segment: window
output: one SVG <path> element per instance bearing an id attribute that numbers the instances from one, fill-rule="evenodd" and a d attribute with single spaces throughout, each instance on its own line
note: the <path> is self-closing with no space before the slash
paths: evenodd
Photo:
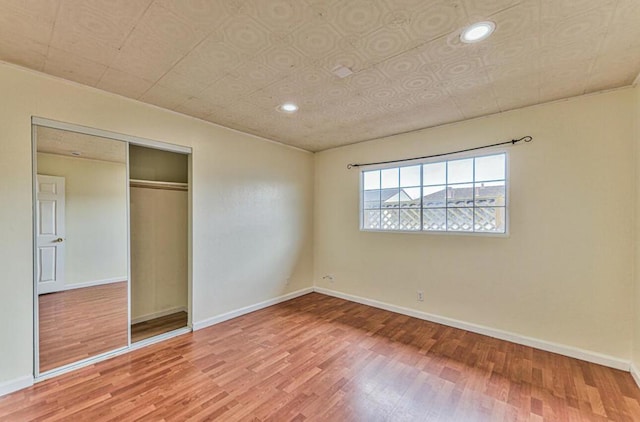
<path id="1" fill-rule="evenodd" d="M 505 233 L 507 213 L 506 206 L 506 153 L 381 169 L 362 172 L 361 191 L 361 230 L 401 231 L 458 232 Z"/>

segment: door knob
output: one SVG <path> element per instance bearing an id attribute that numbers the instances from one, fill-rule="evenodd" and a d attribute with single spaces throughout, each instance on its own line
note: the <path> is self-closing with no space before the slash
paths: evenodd
<path id="1" fill-rule="evenodd" d="M 56 243 L 60 243 L 64 241 L 64 239 L 62 238 L 58 238 L 53 241 Z"/>

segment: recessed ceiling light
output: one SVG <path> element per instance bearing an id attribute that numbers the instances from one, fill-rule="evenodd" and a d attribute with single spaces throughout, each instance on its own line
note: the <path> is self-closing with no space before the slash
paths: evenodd
<path id="1" fill-rule="evenodd" d="M 472 43 L 479 42 L 487 38 L 494 32 L 495 28 L 495 23 L 490 21 L 484 21 L 475 23 L 469 26 L 463 30 L 460 36 L 461 41 L 465 43 Z"/>
<path id="2" fill-rule="evenodd" d="M 297 112 L 299 108 L 296 104 L 288 102 L 289 103 L 284 103 L 279 106 L 278 107 L 278 111 L 284 112 L 287 113 L 292 113 Z"/>

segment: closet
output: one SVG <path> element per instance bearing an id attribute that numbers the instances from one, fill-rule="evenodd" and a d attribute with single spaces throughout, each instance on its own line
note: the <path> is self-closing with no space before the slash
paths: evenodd
<path id="1" fill-rule="evenodd" d="M 192 149 L 188 147 L 33 116 L 32 121 L 33 186 L 32 193 L 34 207 L 33 222 L 34 376 L 38 379 L 63 373 L 129 350 L 191 331 L 190 244 L 190 185 L 189 166 Z"/>
<path id="2" fill-rule="evenodd" d="M 134 343 L 188 326 L 188 159 L 188 155 L 130 144 L 129 149 L 131 292 L 131 342 Z"/>

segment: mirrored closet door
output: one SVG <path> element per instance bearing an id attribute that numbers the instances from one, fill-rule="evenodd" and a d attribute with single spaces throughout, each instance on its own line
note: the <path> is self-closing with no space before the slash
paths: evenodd
<path id="1" fill-rule="evenodd" d="M 34 183 L 35 191 L 35 222 L 34 226 L 35 264 L 34 268 L 37 313 L 38 365 L 40 374 L 109 352 L 127 347 L 129 343 L 128 284 L 127 144 L 120 141 L 43 126 L 34 126 L 34 137 L 36 172 Z"/>
<path id="2" fill-rule="evenodd" d="M 34 161 L 34 289 L 36 358 L 34 376 L 39 377 L 58 373 L 130 348 L 132 344 L 143 345 L 189 331 L 189 160 L 190 148 L 38 118 L 34 118 L 33 133 Z"/>

